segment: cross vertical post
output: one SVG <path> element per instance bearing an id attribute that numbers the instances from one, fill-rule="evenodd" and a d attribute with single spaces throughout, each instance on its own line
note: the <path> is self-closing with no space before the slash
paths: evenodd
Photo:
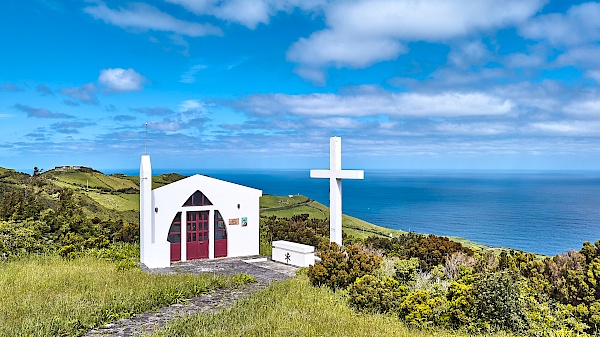
<path id="1" fill-rule="evenodd" d="M 310 170 L 310 178 L 328 178 L 330 181 L 330 241 L 342 246 L 342 179 L 364 179 L 364 170 L 342 170 L 341 157 L 341 137 L 330 137 L 330 170 Z"/>

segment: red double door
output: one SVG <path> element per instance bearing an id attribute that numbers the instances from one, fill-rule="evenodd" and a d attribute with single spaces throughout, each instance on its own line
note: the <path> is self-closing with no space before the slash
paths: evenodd
<path id="1" fill-rule="evenodd" d="M 191 212 L 186 212 L 186 230 L 187 236 L 186 240 L 187 244 L 186 249 L 186 256 L 188 260 L 194 259 L 209 258 L 209 211 L 193 211 Z"/>
<path id="2" fill-rule="evenodd" d="M 190 211 L 186 212 L 186 260 L 209 258 L 209 210 L 205 211 Z M 227 256 L 227 235 L 224 222 L 219 212 L 215 210 L 215 242 L 214 240 L 215 257 L 222 257 Z M 171 244 L 171 261 L 177 261 L 181 260 L 181 211 L 175 217 L 170 228 L 168 240 Z"/>

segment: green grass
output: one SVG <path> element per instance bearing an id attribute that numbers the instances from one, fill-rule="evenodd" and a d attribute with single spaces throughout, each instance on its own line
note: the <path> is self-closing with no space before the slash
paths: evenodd
<path id="1" fill-rule="evenodd" d="M 291 197 L 287 196 L 276 196 L 266 194 L 268 195 L 263 195 L 260 199 L 260 208 L 263 209 L 276 208 L 280 208 L 298 205 L 299 204 L 308 202 L 309 198 L 299 195 Z"/>
<path id="2" fill-rule="evenodd" d="M 311 218 L 324 219 L 329 218 L 329 208 L 321 203 L 314 201 L 306 202 L 308 198 L 301 196 L 295 196 L 292 198 L 285 196 L 280 196 L 264 195 L 260 201 L 260 215 L 267 217 L 274 215 L 281 218 L 290 218 L 295 215 L 304 214 L 309 214 Z M 374 225 L 360 219 L 343 214 L 343 229 L 346 234 L 356 237 L 363 238 L 370 236 L 384 236 L 388 238 L 390 234 L 396 236 L 406 232 L 391 229 Z M 286 204 L 286 208 L 281 206 Z"/>
<path id="3" fill-rule="evenodd" d="M 159 275 L 146 273 L 136 268 L 118 271 L 116 263 L 88 256 L 69 261 L 56 256 L 30 256 L 14 261 L 0 263 L 0 336 L 45 336 L 82 335 L 91 328 L 113 321 L 162 306 L 184 301 L 184 299 L 202 294 L 216 288 L 234 286 L 244 279 L 219 277 L 208 275 Z"/>
<path id="4" fill-rule="evenodd" d="M 162 329 L 154 333 L 153 336 L 280 336 L 326 336 L 330 337 L 341 336 L 398 336 L 402 337 L 447 336 L 468 336 L 463 334 L 442 330 L 419 330 L 406 327 L 398 318 L 386 315 L 358 313 L 348 307 L 342 294 L 333 292 L 326 288 L 312 287 L 305 275 L 300 275 L 295 278 L 275 284 L 263 291 L 238 302 L 233 306 L 217 314 L 200 314 L 174 320 Z"/>
<path id="5" fill-rule="evenodd" d="M 103 189 L 118 190 L 128 188 L 138 188 L 136 184 L 131 180 L 116 176 L 109 176 L 96 172 L 83 172 L 76 170 L 66 170 L 68 171 L 54 172 L 53 175 L 56 181 L 71 185 L 71 187 L 82 187 L 92 189 Z"/>
<path id="6" fill-rule="evenodd" d="M 85 194 L 105 208 L 119 210 L 119 211 L 132 210 L 139 211 L 139 195 L 135 194 L 111 194 L 94 192 L 90 191 Z"/>

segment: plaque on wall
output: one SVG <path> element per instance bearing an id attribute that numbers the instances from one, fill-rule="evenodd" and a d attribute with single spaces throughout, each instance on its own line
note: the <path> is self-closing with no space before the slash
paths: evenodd
<path id="1" fill-rule="evenodd" d="M 229 219 L 228 222 L 229 225 L 239 225 L 239 218 L 235 218 L 233 219 Z"/>

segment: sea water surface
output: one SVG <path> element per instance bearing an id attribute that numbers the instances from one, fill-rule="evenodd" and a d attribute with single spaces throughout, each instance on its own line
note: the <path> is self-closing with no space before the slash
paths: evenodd
<path id="1" fill-rule="evenodd" d="M 343 213 L 389 228 L 448 236 L 457 236 L 488 245 L 507 247 L 551 256 L 571 249 L 579 250 L 584 241 L 594 242 L 600 239 L 600 172 L 500 172 L 478 171 L 377 171 L 365 170 L 365 180 L 344 180 L 343 185 Z M 329 183 L 327 179 L 310 179 L 308 170 L 244 171 L 207 171 L 159 170 L 153 174 L 176 172 L 186 175 L 198 173 L 260 189 L 266 194 L 281 195 L 300 194 L 329 205 Z"/>

